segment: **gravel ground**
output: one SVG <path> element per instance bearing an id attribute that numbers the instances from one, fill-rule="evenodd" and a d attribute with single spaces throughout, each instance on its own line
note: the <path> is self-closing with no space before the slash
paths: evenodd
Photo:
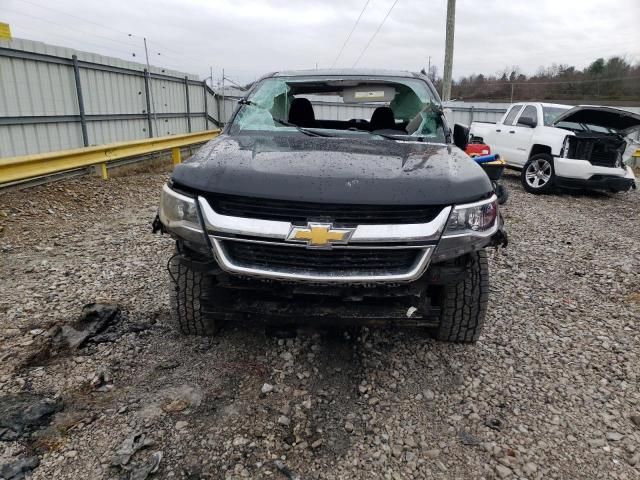
<path id="1" fill-rule="evenodd" d="M 40 462 L 31 479 L 146 478 L 145 463 L 151 471 L 162 453 L 158 471 L 151 478 L 449 479 L 484 478 L 632 479 L 640 477 L 640 276 L 640 196 L 636 193 L 613 195 L 564 195 L 535 197 L 524 193 L 513 175 L 505 180 L 512 195 L 504 210 L 511 241 L 507 249 L 491 253 L 492 293 L 486 327 L 480 341 L 471 347 L 439 343 L 409 330 L 362 330 L 353 338 L 342 332 L 301 331 L 295 339 L 268 338 L 258 326 L 227 327 L 214 339 L 180 337 L 167 326 L 168 306 L 166 263 L 172 249 L 171 239 L 150 234 L 150 224 L 166 174 L 148 173 L 108 180 L 86 178 L 0 195 L 0 274 L 3 280 L 0 299 L 0 404 L 13 394 L 28 393 L 64 402 L 50 425 L 17 440 L 0 442 L 0 464 L 35 454 Z M 123 312 L 107 339 L 54 355 L 47 349 L 56 326 L 74 322 L 89 302 L 118 303 Z M 131 457 L 113 457 L 125 441 L 135 434 L 141 449 Z"/>

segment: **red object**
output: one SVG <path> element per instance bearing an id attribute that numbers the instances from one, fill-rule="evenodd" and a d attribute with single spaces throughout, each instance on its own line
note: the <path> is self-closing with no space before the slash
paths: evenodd
<path id="1" fill-rule="evenodd" d="M 481 155 L 487 155 L 491 153 L 491 149 L 488 145 L 481 143 L 469 143 L 465 151 L 469 156 L 473 157 Z"/>

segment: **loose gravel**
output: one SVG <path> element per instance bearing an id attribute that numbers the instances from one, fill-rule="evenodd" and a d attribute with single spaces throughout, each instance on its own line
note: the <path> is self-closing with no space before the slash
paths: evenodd
<path id="1" fill-rule="evenodd" d="M 173 247 L 169 238 L 150 234 L 150 226 L 166 174 L 150 173 L 110 179 L 83 178 L 0 195 L 0 278 L 0 399 L 25 393 L 65 403 L 49 425 L 28 436 L 0 443 L 0 465 L 24 459 L 33 479 L 183 478 L 416 479 L 548 478 L 563 479 L 640 478 L 640 275 L 640 194 L 567 194 L 536 197 L 523 192 L 513 174 L 505 180 L 512 197 L 503 209 L 512 242 L 507 248 L 490 254 L 492 289 L 486 328 L 479 342 L 471 347 L 438 343 L 413 330 L 365 329 L 355 332 L 301 330 L 295 339 L 268 338 L 259 326 L 226 327 L 216 339 L 181 337 L 168 328 L 168 277 L 165 266 Z M 112 330 L 74 350 L 53 355 L 46 348 L 54 331 L 79 319 L 83 305 L 93 302 L 118 304 L 122 310 Z"/>

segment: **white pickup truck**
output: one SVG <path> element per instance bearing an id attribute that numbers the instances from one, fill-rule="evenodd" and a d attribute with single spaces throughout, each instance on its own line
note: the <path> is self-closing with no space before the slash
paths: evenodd
<path id="1" fill-rule="evenodd" d="M 508 165 L 522 170 L 521 178 L 524 188 L 531 193 L 549 193 L 554 187 L 595 189 L 615 192 L 625 191 L 636 187 L 632 169 L 624 164 L 623 158 L 630 157 L 632 152 L 624 152 L 632 146 L 624 138 L 640 127 L 640 115 L 614 108 L 601 106 L 572 106 L 556 104 L 523 102 L 511 105 L 501 120 L 497 123 L 473 122 L 470 127 L 471 142 L 488 144 L 494 153 L 498 153 L 504 158 Z"/>

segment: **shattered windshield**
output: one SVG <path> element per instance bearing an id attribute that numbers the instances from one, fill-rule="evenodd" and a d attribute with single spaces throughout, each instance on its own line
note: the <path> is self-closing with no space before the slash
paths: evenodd
<path id="1" fill-rule="evenodd" d="M 230 129 L 232 133 L 253 132 L 299 132 L 320 136 L 343 137 L 362 135 L 384 138 L 445 142 L 445 127 L 439 102 L 424 81 L 411 78 L 399 78 L 351 77 L 347 78 L 315 77 L 272 77 L 262 81 L 247 99 L 243 101 Z"/>
<path id="2" fill-rule="evenodd" d="M 567 111 L 571 107 L 551 107 L 543 106 L 543 121 L 545 126 L 551 125 L 559 115 Z"/>

